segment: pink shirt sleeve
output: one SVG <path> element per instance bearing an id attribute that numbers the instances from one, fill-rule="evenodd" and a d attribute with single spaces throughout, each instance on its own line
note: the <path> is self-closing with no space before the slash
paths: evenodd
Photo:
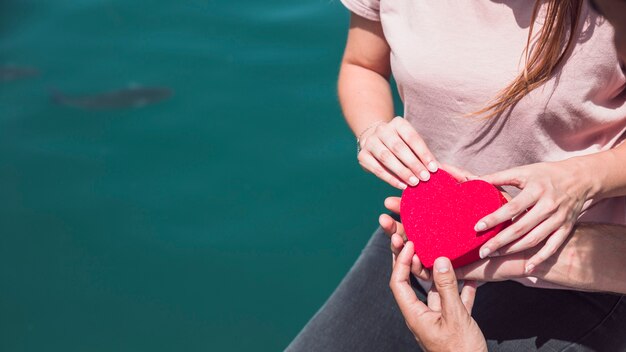
<path id="1" fill-rule="evenodd" d="M 379 10 L 380 0 L 341 0 L 345 7 L 346 7 L 352 12 L 356 14 L 369 20 L 376 21 L 380 21 L 380 14 Z"/>

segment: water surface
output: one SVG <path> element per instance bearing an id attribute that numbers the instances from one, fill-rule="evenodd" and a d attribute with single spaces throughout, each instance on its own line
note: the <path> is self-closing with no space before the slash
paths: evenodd
<path id="1" fill-rule="evenodd" d="M 363 172 L 356 161 L 354 141 L 340 115 L 335 92 L 335 81 L 349 16 L 338 1 L 316 0 L 227 1 L 201 0 L 167 1 L 78 0 L 32 1 L 3 0 L 0 4 L 0 64 L 37 68 L 39 75 L 0 83 L 0 351 L 275 351 L 283 349 L 337 285 L 374 229 L 383 199 L 390 189 Z M 53 88 L 76 95 L 119 90 L 136 84 L 168 87 L 174 94 L 165 101 L 139 108 L 91 111 L 53 104 L 48 89 Z"/>

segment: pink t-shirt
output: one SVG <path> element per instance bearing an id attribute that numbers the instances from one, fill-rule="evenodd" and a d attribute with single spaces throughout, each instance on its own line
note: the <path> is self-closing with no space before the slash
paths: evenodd
<path id="1" fill-rule="evenodd" d="M 545 85 L 531 92 L 517 104 L 508 116 L 486 120 L 464 117 L 468 113 L 479 110 L 515 78 L 523 67 L 522 53 L 527 41 L 533 2 L 526 0 L 435 0 L 340 0 L 354 13 L 368 19 L 381 22 L 385 37 L 390 46 L 392 71 L 405 109 L 404 116 L 416 129 L 439 160 L 465 168 L 478 175 L 542 161 L 556 161 L 610 149 L 626 138 L 626 78 L 621 68 L 612 42 L 613 28 L 585 4 L 575 46 L 565 62 Z M 592 206 L 580 216 L 580 220 L 626 224 L 626 196 L 604 200 Z M 540 15 L 535 26 L 536 34 L 544 18 Z"/>

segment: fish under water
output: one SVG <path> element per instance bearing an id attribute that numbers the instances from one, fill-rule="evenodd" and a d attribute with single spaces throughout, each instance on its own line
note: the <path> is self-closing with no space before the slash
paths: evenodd
<path id="1" fill-rule="evenodd" d="M 37 68 L 32 67 L 18 66 L 9 65 L 5 66 L 0 66 L 0 82 L 8 82 L 20 79 L 30 78 L 33 77 L 38 76 L 40 72 Z"/>
<path id="2" fill-rule="evenodd" d="M 69 96 L 55 89 L 51 89 L 52 100 L 61 105 L 88 110 L 101 110 L 131 108 L 137 108 L 156 103 L 164 100 L 172 96 L 172 90 L 166 87 L 150 87 L 135 86 L 127 88 L 93 95 L 73 96 Z"/>

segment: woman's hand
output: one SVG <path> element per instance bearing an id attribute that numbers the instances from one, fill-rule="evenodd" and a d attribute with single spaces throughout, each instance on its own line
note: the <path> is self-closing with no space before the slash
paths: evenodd
<path id="1" fill-rule="evenodd" d="M 439 164 L 422 139 L 410 123 L 403 118 L 397 117 L 389 122 L 380 122 L 369 127 L 359 136 L 359 143 L 361 150 L 358 155 L 359 164 L 366 170 L 372 173 L 392 186 L 403 190 L 409 185 L 416 186 L 419 180 L 426 181 L 430 178 L 430 172 L 437 171 Z"/>
<path id="2" fill-rule="evenodd" d="M 515 217 L 514 223 L 483 245 L 480 251 L 481 259 L 493 255 L 503 255 L 523 251 L 541 244 L 542 248 L 528 260 L 525 269 L 526 273 L 531 273 L 533 269 L 555 253 L 570 234 L 578 217 L 590 199 L 592 188 L 591 173 L 587 170 L 574 158 L 559 162 L 546 162 L 517 167 L 478 178 L 497 186 L 510 185 L 521 189 L 520 193 L 509 202 L 494 212 L 479 220 L 475 227 L 475 231 L 484 231 Z M 505 246 L 517 240 L 513 245 Z"/>
<path id="3" fill-rule="evenodd" d="M 427 351 L 487 351 L 486 341 L 480 329 L 471 316 L 471 312 L 476 292 L 475 284 L 467 280 L 459 296 L 456 277 L 448 258 L 438 258 L 434 264 L 434 283 L 437 291 L 429 296 L 427 305 L 421 302 L 417 297 L 410 284 L 409 280 L 412 262 L 417 261 L 412 242 L 407 242 L 403 249 L 398 255 L 390 281 L 390 287 L 409 328 L 422 348 Z"/>

